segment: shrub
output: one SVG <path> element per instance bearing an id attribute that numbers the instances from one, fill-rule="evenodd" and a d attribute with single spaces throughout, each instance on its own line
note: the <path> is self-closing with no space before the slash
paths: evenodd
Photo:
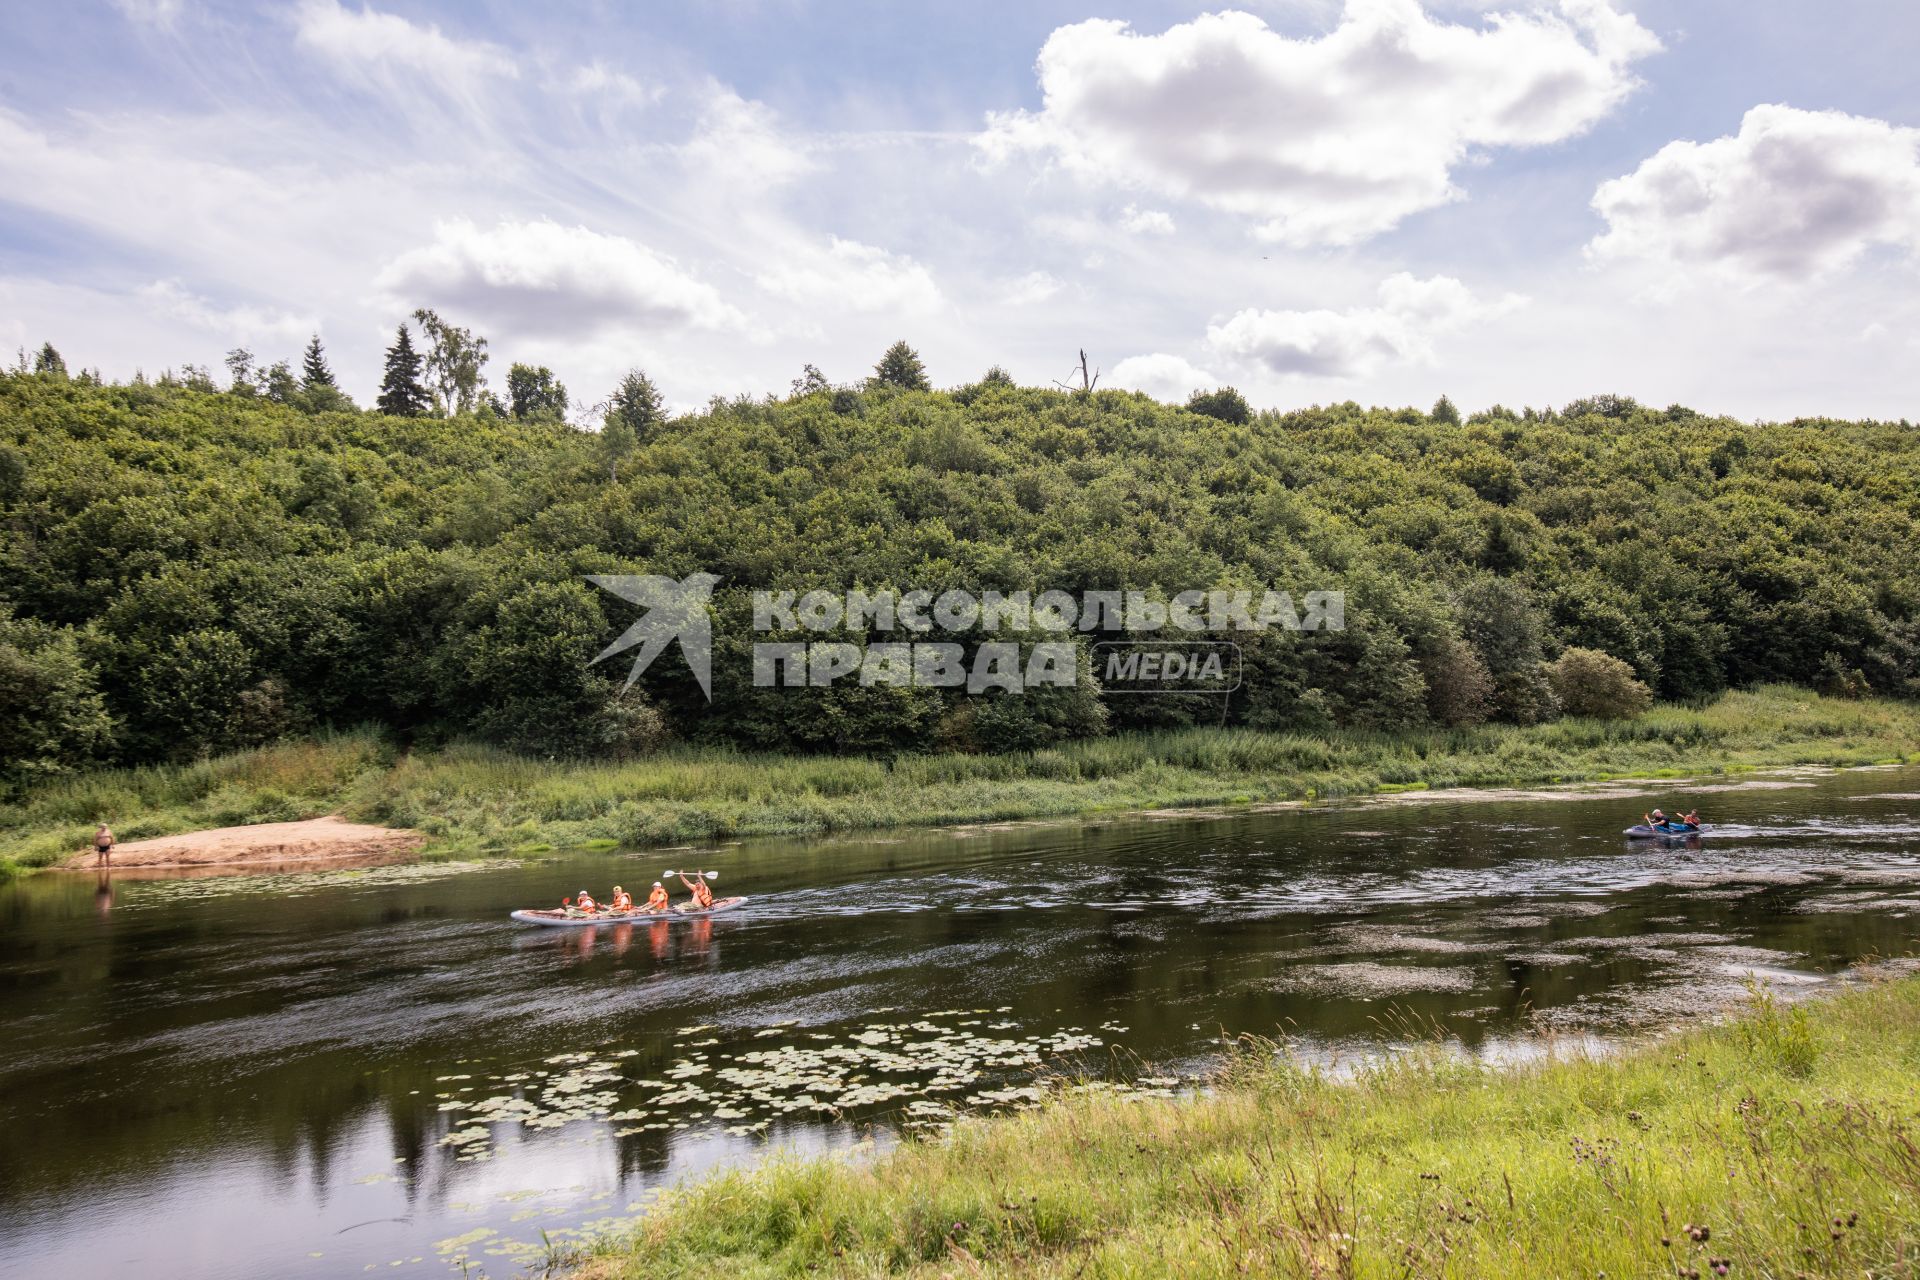
<path id="1" fill-rule="evenodd" d="M 1560 657 L 1546 668 L 1549 683 L 1564 712 L 1569 715 L 1606 719 L 1626 719 L 1642 714 L 1651 703 L 1651 693 L 1647 686 L 1635 677 L 1632 668 L 1625 662 L 1601 651 L 1575 647 L 1564 650 Z"/>

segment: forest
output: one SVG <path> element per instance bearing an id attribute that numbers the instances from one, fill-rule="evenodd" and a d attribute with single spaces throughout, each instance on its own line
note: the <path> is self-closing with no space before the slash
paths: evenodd
<path id="1" fill-rule="evenodd" d="M 935 390 L 904 342 L 860 380 L 834 384 L 809 365 L 786 394 L 724 398 L 676 415 L 638 370 L 600 404 L 575 408 L 549 370 L 514 364 L 502 398 L 484 388 L 485 341 L 418 312 L 424 352 L 398 333 L 375 409 L 361 410 L 336 387 L 318 337 L 298 367 L 234 352 L 225 388 L 203 369 L 116 384 L 69 367 L 50 346 L 0 379 L 0 789 L 88 766 L 186 761 L 249 746 L 366 726 L 402 746 L 474 741 L 543 757 L 621 759 L 681 741 L 799 752 L 1025 751 L 1126 729 L 1218 725 L 1299 732 L 1541 722 L 1568 711 L 1568 655 L 1619 673 L 1626 708 L 1787 681 L 1839 696 L 1920 695 L 1920 447 L 1908 422 L 1746 422 L 1604 395 L 1551 410 L 1366 408 L 1354 403 L 1259 411 L 1228 387 L 1170 405 L 1133 392 L 1020 386 L 998 368 L 967 385 Z M 1244 634 L 1245 682 L 1233 695 L 1107 696 L 1094 681 L 1015 696 L 921 687 L 759 688 L 751 680 L 749 594 L 757 588 L 1176 591 L 1268 587 L 1346 592 L 1344 632 Z M 587 574 L 716 574 L 712 701 L 673 651 L 623 694 L 624 660 L 589 665 L 635 612 L 585 581 Z"/>

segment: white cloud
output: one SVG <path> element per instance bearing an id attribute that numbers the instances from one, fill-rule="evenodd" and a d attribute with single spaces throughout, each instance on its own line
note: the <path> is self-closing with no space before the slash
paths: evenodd
<path id="1" fill-rule="evenodd" d="M 505 49 L 487 42 L 458 40 L 443 34 L 437 25 L 418 25 L 402 17 L 366 8 L 351 11 L 334 0 L 304 0 L 294 15 L 298 42 L 322 56 L 341 77 L 393 98 L 412 98 L 424 83 L 472 110 L 485 104 L 489 82 L 518 77 L 518 68 Z"/>
<path id="2" fill-rule="evenodd" d="M 1683 271 L 1696 268 L 1743 281 L 1808 279 L 1845 267 L 1878 244 L 1920 251 L 1920 130 L 1838 112 L 1814 112 L 1766 104 L 1747 111 L 1738 134 L 1703 143 L 1677 141 L 1667 145 L 1628 175 L 1601 184 L 1592 203 L 1610 227 L 1587 247 L 1593 260 L 1640 259 Z"/>
<path id="3" fill-rule="evenodd" d="M 1033 271 L 1008 283 L 1002 295 L 1003 302 L 1012 306 L 1026 306 L 1045 301 L 1057 295 L 1064 286 L 1062 281 L 1045 271 Z"/>
<path id="4" fill-rule="evenodd" d="M 1107 382 L 1114 387 L 1142 391 L 1162 401 L 1184 402 L 1192 392 L 1220 386 L 1220 381 L 1213 374 L 1196 366 L 1181 356 L 1164 353 L 1154 353 L 1123 358 L 1109 373 Z"/>
<path id="5" fill-rule="evenodd" d="M 1137 234 L 1152 234 L 1161 235 L 1172 234 L 1176 229 L 1174 219 L 1164 211 L 1138 208 L 1130 203 L 1123 211 L 1120 224 L 1124 230 Z"/>
<path id="6" fill-rule="evenodd" d="M 715 85 L 692 137 L 677 149 L 684 164 L 703 179 L 763 196 L 765 188 L 790 182 L 818 167 L 805 146 L 783 132 L 776 113 L 761 102 L 746 99 Z"/>
<path id="7" fill-rule="evenodd" d="M 575 95 L 606 105 L 622 106 L 651 104 L 664 96 L 664 87 L 650 86 L 630 75 L 597 60 L 575 70 L 565 81 L 566 89 Z"/>
<path id="8" fill-rule="evenodd" d="M 137 289 L 137 295 L 158 314 L 207 332 L 239 340 L 278 339 L 294 340 L 303 339 L 321 327 L 314 318 L 271 309 L 245 305 L 224 308 L 186 289 L 177 280 L 160 280 Z"/>
<path id="9" fill-rule="evenodd" d="M 926 312 L 936 309 L 943 301 L 939 289 L 928 269 L 910 257 L 854 241 L 832 236 L 825 251 L 790 255 L 777 267 L 756 276 L 756 284 L 777 297 L 811 306 L 842 310 L 878 312 Z"/>
<path id="10" fill-rule="evenodd" d="M 1408 215 L 1459 198 L 1450 173 L 1478 148 L 1540 145 L 1573 137 L 1605 115 L 1635 87 L 1630 64 L 1660 47 L 1654 36 L 1607 0 L 1559 0 L 1559 13 L 1493 14 L 1478 28 L 1435 22 L 1412 0 L 1349 0 L 1339 26 L 1319 38 L 1290 39 L 1243 11 L 1207 14 L 1154 36 L 1136 33 L 1123 21 L 1096 19 L 1054 30 L 1039 53 L 1043 109 L 992 114 L 976 143 L 990 161 L 1026 152 L 1049 156 L 1082 181 L 1128 185 L 1254 218 L 1263 237 L 1294 245 L 1351 244 L 1392 227 Z"/>
<path id="11" fill-rule="evenodd" d="M 1284 375 L 1339 377 L 1368 374 L 1390 363 L 1431 363 L 1435 338 L 1524 305 L 1525 299 L 1513 294 L 1491 302 L 1481 300 L 1456 278 L 1438 276 L 1423 280 L 1402 272 L 1381 282 L 1377 306 L 1336 311 L 1322 309 L 1303 311 L 1244 310 L 1207 330 L 1208 345 L 1222 356 Z"/>
<path id="12" fill-rule="evenodd" d="M 398 255 L 379 274 L 376 285 L 400 306 L 439 305 L 530 333 L 585 334 L 611 327 L 648 330 L 685 326 L 713 330 L 745 327 L 745 317 L 709 286 L 669 259 L 630 239 L 548 221 L 504 221 L 486 230 L 463 218 L 437 223 L 433 242 Z"/>

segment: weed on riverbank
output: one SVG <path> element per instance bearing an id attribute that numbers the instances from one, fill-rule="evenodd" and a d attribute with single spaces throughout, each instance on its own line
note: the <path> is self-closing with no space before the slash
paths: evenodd
<path id="1" fill-rule="evenodd" d="M 1920 1248 L 1920 978 L 1857 989 L 1819 1005 L 1813 1016 L 1762 997 L 1741 1017 L 1599 1060 L 1563 1058 L 1512 1069 L 1485 1067 L 1436 1050 L 1394 1057 L 1340 1081 L 1251 1044 L 1223 1070 L 1211 1095 L 1177 1101 L 1121 1100 L 1068 1092 L 1027 1114 L 959 1122 L 943 1142 L 911 1142 L 873 1162 L 775 1160 L 754 1170 L 715 1177 L 667 1197 L 630 1239 L 607 1243 L 579 1280 L 665 1275 L 738 1279 L 770 1275 L 1132 1277 L 1234 1276 L 1908 1276 Z"/>
<path id="2" fill-rule="evenodd" d="M 352 817 L 421 829 L 453 849 L 576 847 L 600 842 L 629 846 L 759 834 L 808 834 L 909 825 L 975 823 L 1106 811 L 1308 799 L 1420 788 L 1531 785 L 1636 776 L 1670 776 L 1772 766 L 1867 764 L 1920 758 L 1920 707 L 1897 702 L 1829 700 L 1794 688 L 1728 694 L 1703 708 L 1664 707 L 1631 721 L 1570 720 L 1527 728 L 1499 726 L 1388 735 L 1342 732 L 1308 736 L 1229 728 L 1119 735 L 1020 754 L 907 756 L 889 762 L 865 758 L 752 756 L 730 751 L 683 750 L 619 766 L 541 762 L 474 747 L 409 758 L 358 791 Z"/>
<path id="3" fill-rule="evenodd" d="M 1428 788 L 1507 786 L 1684 775 L 1795 765 L 1853 765 L 1920 760 L 1920 706 L 1888 701 L 1830 699 L 1790 687 L 1727 694 L 1702 708 L 1667 706 L 1625 721 L 1567 720 L 1531 727 L 1497 726 L 1391 734 L 1344 732 L 1310 735 L 1211 728 L 1119 735 L 1007 755 L 936 754 L 893 759 L 752 755 L 725 749 L 681 748 L 622 764 L 538 760 L 471 745 L 398 757 L 370 735 L 343 735 L 308 744 L 276 746 L 196 764 L 97 773 L 51 782 L 0 812 L 0 852 L 24 865 L 43 865 L 84 847 L 94 820 L 110 820 L 122 839 L 339 812 L 352 819 L 423 830 L 443 853 L 644 845 L 759 834 L 796 834 L 1068 816 L 1092 812 L 1312 799 Z"/>

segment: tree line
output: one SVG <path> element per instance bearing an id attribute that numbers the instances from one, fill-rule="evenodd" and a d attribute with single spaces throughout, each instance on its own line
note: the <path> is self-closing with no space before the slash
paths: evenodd
<path id="1" fill-rule="evenodd" d="M 896 343 L 866 378 L 837 384 L 809 365 L 785 394 L 714 399 L 701 410 L 671 415 L 645 372 L 633 370 L 580 426 L 550 370 L 516 363 L 499 399 L 485 386 L 486 341 L 422 311 L 395 335 L 377 405 L 363 412 L 339 391 L 317 337 L 294 368 L 234 353 L 224 389 L 201 370 L 116 384 L 69 369 L 51 346 L 0 375 L 0 756 L 8 783 L 85 764 L 182 758 L 336 726 L 376 724 L 407 743 L 475 738 L 542 755 L 623 755 L 675 738 L 791 750 L 1029 749 L 1120 728 L 1223 723 L 1279 730 L 1398 729 L 1634 711 L 1649 695 L 1690 700 L 1754 682 L 1790 681 L 1841 694 L 1920 694 L 1920 452 L 1907 422 L 1749 423 L 1605 395 L 1552 410 L 1366 408 L 1354 403 L 1257 411 L 1233 388 L 1203 389 L 1179 406 L 1121 390 L 1022 387 L 1002 370 L 938 391 L 910 346 Z M 1241 635 L 1246 678 L 1233 695 L 1106 696 L 1095 681 L 1013 697 L 910 687 L 757 688 L 750 680 L 753 588 L 1141 591 L 1270 587 L 1346 591 L 1346 631 Z M 589 663 L 634 617 L 585 575 L 716 573 L 712 703 L 672 651 L 622 697 L 623 671 Z"/>

